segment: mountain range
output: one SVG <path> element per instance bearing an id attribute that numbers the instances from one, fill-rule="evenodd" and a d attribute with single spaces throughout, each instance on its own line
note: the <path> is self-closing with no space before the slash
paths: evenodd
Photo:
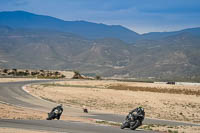
<path id="1" fill-rule="evenodd" d="M 196 81 L 200 81 L 200 28 L 193 28 L 170 32 L 155 32 L 143 34 L 139 34 L 124 27 L 119 25 L 110 25 L 100 24 L 83 21 L 66 21 L 48 16 L 38 15 L 22 11 L 14 11 L 12 12 L 0 12 L 0 67 L 5 68 L 57 69 L 65 69 L 78 70 L 83 73 L 91 75 L 97 74 L 101 76 L 113 77 L 145 78 L 189 80 Z"/>
<path id="2" fill-rule="evenodd" d="M 48 16 L 46 16 L 38 15 L 22 11 L 16 11 L 14 12 L 1 12 L 0 15 L 0 25 L 6 25 L 15 28 L 21 28 L 42 29 L 47 29 L 65 32 L 68 32 L 83 36 L 89 39 L 95 39 L 107 37 L 119 38 L 125 41 L 133 42 L 139 35 L 137 33 L 119 25 L 111 25 L 109 26 L 104 24 L 100 24 L 83 21 L 66 21 Z"/>

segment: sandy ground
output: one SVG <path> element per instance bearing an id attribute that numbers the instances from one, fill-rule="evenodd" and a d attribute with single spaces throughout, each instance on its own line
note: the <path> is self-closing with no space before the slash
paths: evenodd
<path id="1" fill-rule="evenodd" d="M 52 85 L 48 84 L 40 85 L 35 85 L 29 88 L 27 88 L 29 92 L 33 94 L 41 97 L 45 99 L 49 99 L 66 104 L 74 105 L 76 107 L 80 107 L 86 106 L 90 110 L 96 110 L 104 112 L 108 112 L 121 114 L 125 114 L 134 108 L 138 106 L 144 106 L 147 117 L 163 119 L 172 120 L 184 121 L 189 122 L 200 123 L 200 96 L 193 95 L 175 94 L 157 92 L 139 91 L 122 90 L 106 89 L 110 86 L 118 85 L 125 86 L 148 87 L 164 89 L 180 89 L 180 91 L 183 89 L 192 90 L 196 90 L 200 89 L 200 86 L 194 86 L 172 85 L 161 84 L 145 83 L 124 82 L 110 81 L 98 81 L 88 80 L 84 81 L 78 80 L 73 81 L 68 81 L 53 83 Z"/>
<path id="2" fill-rule="evenodd" d="M 0 119 L 27 119 L 32 120 L 30 119 L 35 119 L 39 120 L 44 119 L 48 116 L 47 115 L 45 112 L 37 111 L 29 109 L 18 107 L 13 106 L 5 104 L 0 103 Z"/>
<path id="3" fill-rule="evenodd" d="M 45 99 L 54 100 L 59 103 L 61 102 L 67 105 L 73 106 L 79 108 L 85 106 L 90 110 L 94 110 L 104 112 L 108 112 L 120 114 L 125 114 L 134 108 L 141 105 L 145 108 L 146 116 L 153 118 L 159 118 L 163 119 L 184 121 L 191 122 L 200 123 L 200 96 L 196 95 L 174 94 L 168 93 L 141 91 L 107 89 L 114 86 L 127 87 L 151 88 L 164 89 L 179 89 L 180 91 L 191 90 L 197 91 L 200 90 L 200 86 L 182 85 L 169 85 L 163 84 L 141 83 L 128 82 L 108 81 L 81 80 L 75 80 L 73 81 L 65 81 L 45 84 L 41 85 L 32 85 L 26 88 L 31 94 L 39 96 Z M 25 108 L 17 107 L 5 104 L 0 103 L 0 119 L 36 119 L 38 120 L 47 118 L 47 112 L 44 112 Z M 153 130 L 157 130 L 165 132 L 172 132 L 197 133 L 200 131 L 200 127 L 189 127 L 185 126 L 181 127 L 171 127 L 155 125 L 143 125 L 143 129 Z M 24 133 L 28 132 L 32 133 L 44 133 L 41 131 L 36 131 L 24 130 L 8 128 L 0 128 L 0 132 L 4 133 L 11 132 Z M 87 122 L 94 122 L 94 121 L 76 117 L 66 116 L 62 115 L 61 120 L 67 120 Z M 16 79 L 12 80 L 13 79 L 5 79 L 4 82 L 12 81 L 16 81 Z M 25 79 L 17 79 L 18 81 L 22 81 Z M 0 82 L 4 80 L 0 80 Z"/>
<path id="4" fill-rule="evenodd" d="M 72 71 L 58 71 L 61 73 L 65 76 L 65 78 L 71 79 L 74 75 L 74 72 Z"/>
<path id="5" fill-rule="evenodd" d="M 33 110 L 25 108 L 17 107 L 5 104 L 0 103 L 1 110 L 0 115 L 0 119 L 26 119 L 38 120 L 45 119 L 47 114 L 46 112 L 36 111 L 38 110 Z M 141 129 L 159 131 L 168 132 L 170 133 L 170 131 L 175 131 L 187 133 L 198 133 L 200 129 L 200 127 L 185 127 L 187 126 L 181 127 L 182 126 L 176 127 L 159 126 L 155 125 L 142 125 L 144 126 L 140 127 Z M 47 132 L 43 131 L 38 131 L 28 130 L 13 128 L 8 128 L 0 127 L 0 133 L 47 133 Z M 61 120 L 80 121 L 90 123 L 95 123 L 95 120 L 90 120 L 81 118 L 71 117 L 66 116 L 62 115 Z M 49 130 L 48 133 L 53 133 L 55 132 L 49 132 Z"/>
<path id="6" fill-rule="evenodd" d="M 148 130 L 158 131 L 162 133 L 199 133 L 200 129 L 200 127 L 183 126 L 167 126 L 151 125 L 142 125 L 140 128 Z"/>
<path id="7" fill-rule="evenodd" d="M 13 128 L 0 128 L 0 133 L 54 133 L 56 132 L 51 132 L 47 131 L 49 132 L 43 131 L 38 131 L 28 130 Z"/>
<path id="8" fill-rule="evenodd" d="M 0 103 L 0 119 L 15 119 L 32 120 L 45 120 L 47 117 L 47 113 L 49 112 L 38 111 L 40 110 L 35 110 L 27 108 L 15 106 L 3 103 Z M 60 119 L 61 120 L 78 121 L 86 122 L 88 123 L 93 122 L 93 120 L 85 118 L 83 118 L 72 116 L 68 116 L 63 114 Z"/>
<path id="9" fill-rule="evenodd" d="M 0 78 L 0 83 L 5 82 L 14 82 L 25 81 L 36 80 L 40 80 L 36 78 Z"/>
<path id="10" fill-rule="evenodd" d="M 200 90 L 200 86 L 198 85 L 173 85 L 161 83 L 152 83 L 136 82 L 125 82 L 113 80 L 75 80 L 74 81 L 60 82 L 57 83 L 64 85 L 77 85 L 88 86 L 86 85 L 96 87 L 102 87 L 106 88 L 106 87 L 114 85 L 114 86 L 121 85 L 127 86 L 140 87 L 158 88 L 163 89 L 178 89 L 182 90 L 185 89 L 196 90 Z"/>

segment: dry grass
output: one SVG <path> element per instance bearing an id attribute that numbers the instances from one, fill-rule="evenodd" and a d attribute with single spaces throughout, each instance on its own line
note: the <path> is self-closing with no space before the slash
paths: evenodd
<path id="1" fill-rule="evenodd" d="M 142 129 L 149 130 L 157 131 L 165 133 L 199 133 L 200 129 L 200 127 L 183 126 L 171 126 L 155 125 L 142 125 L 142 126 L 138 128 Z"/>
<path id="2" fill-rule="evenodd" d="M 120 90 L 138 91 L 152 92 L 161 93 L 177 94 L 192 95 L 200 96 L 200 90 L 183 89 L 182 88 L 180 92 L 180 89 L 170 88 L 164 88 L 166 89 L 161 88 L 151 87 L 138 87 L 122 85 L 114 85 L 106 87 L 109 89 Z"/>
<path id="3" fill-rule="evenodd" d="M 116 82 L 118 81 L 97 81 L 85 80 L 83 81 L 77 80 L 73 81 L 56 82 L 51 85 L 44 85 L 40 86 L 36 85 L 32 86 L 34 88 L 27 88 L 32 94 L 48 99 L 53 99 L 58 102 L 58 101 L 63 103 L 72 105 L 80 108 L 85 105 L 90 110 L 96 110 L 104 112 L 109 112 L 116 113 L 125 114 L 137 106 L 142 105 L 145 109 L 147 117 L 164 119 L 173 120 L 186 121 L 191 122 L 200 123 L 200 97 L 195 95 L 191 95 L 180 92 L 186 90 L 189 92 L 198 91 L 200 87 L 198 86 L 169 85 L 160 84 L 144 83 Z M 131 91 L 125 87 L 133 88 L 137 88 L 137 91 Z M 147 88 L 151 90 L 151 88 L 153 92 L 146 90 Z M 166 94 L 165 89 L 169 89 Z M 114 88 L 118 86 L 120 88 Z M 141 90 L 145 88 L 142 92 Z"/>

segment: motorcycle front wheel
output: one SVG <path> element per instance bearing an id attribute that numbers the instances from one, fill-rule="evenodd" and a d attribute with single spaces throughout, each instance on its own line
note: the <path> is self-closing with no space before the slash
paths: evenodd
<path id="1" fill-rule="evenodd" d="M 125 127 L 123 123 L 120 127 L 122 129 L 126 128 Z"/>
<path id="2" fill-rule="evenodd" d="M 130 129 L 133 130 L 134 130 L 140 126 L 141 124 L 142 123 L 138 120 L 135 121 L 135 122 L 130 125 Z"/>
<path id="3" fill-rule="evenodd" d="M 127 122 L 123 122 L 120 127 L 122 129 L 126 128 L 126 126 L 127 128 L 129 124 Z"/>

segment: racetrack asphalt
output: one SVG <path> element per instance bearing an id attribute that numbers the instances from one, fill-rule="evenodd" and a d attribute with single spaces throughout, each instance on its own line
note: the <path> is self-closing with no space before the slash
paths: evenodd
<path id="1" fill-rule="evenodd" d="M 26 129 L 40 130 L 51 131 L 71 133 L 108 133 L 112 132 L 114 133 L 133 132 L 133 131 L 129 130 L 122 130 L 117 127 L 108 126 L 96 124 L 91 124 L 78 122 L 66 121 L 57 121 L 35 120 L 6 120 L 0 119 L 0 127 L 8 127 Z M 56 80 L 38 80 L 36 81 L 28 81 L 16 82 L 4 83 L 0 83 L 0 101 L 6 103 L 7 103 L 18 106 L 30 108 L 48 112 L 57 104 L 32 96 L 27 92 L 22 89 L 22 86 L 29 84 L 47 82 L 58 81 Z M 78 109 L 69 107 L 64 107 L 64 114 L 69 114 L 67 113 L 73 112 L 73 115 L 76 116 L 84 117 L 109 121 L 117 122 L 121 122 L 124 120 L 125 116 L 121 115 L 111 114 L 104 114 L 93 112 L 88 113 L 87 115 L 83 113 L 81 109 Z M 179 122 L 173 121 L 160 120 L 156 119 L 151 119 L 145 118 L 144 123 L 147 124 L 173 125 L 178 126 L 176 125 L 181 125 L 200 126 L 200 125 L 196 124 Z M 154 132 L 152 131 L 148 131 L 138 130 L 140 131 L 135 131 L 134 132 L 145 133 L 150 132 Z"/>

